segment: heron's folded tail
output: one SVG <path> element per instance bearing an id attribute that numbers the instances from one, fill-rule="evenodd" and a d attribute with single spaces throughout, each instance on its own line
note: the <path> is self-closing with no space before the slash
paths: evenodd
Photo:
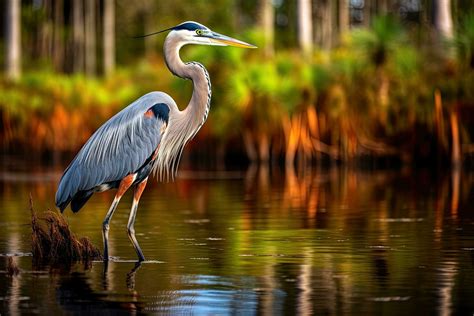
<path id="1" fill-rule="evenodd" d="M 60 209 L 61 213 L 66 209 L 69 204 L 71 204 L 71 210 L 75 213 L 79 211 L 85 204 L 90 198 L 92 196 L 93 192 L 92 190 L 88 190 L 86 191 L 80 191 L 73 196 L 63 201 L 56 201 L 56 206 Z"/>
<path id="2" fill-rule="evenodd" d="M 56 202 L 56 206 L 60 209 L 61 213 L 63 212 L 66 207 L 67 207 L 71 200 L 71 199 L 66 200 L 68 201 L 62 202 Z"/>
<path id="3" fill-rule="evenodd" d="M 64 211 L 71 201 L 73 197 L 75 189 L 71 187 L 71 183 L 74 183 L 68 180 L 70 173 L 69 173 L 71 165 L 65 170 L 65 171 L 61 178 L 56 194 L 55 198 L 55 202 L 56 206 L 60 209 L 61 213 Z"/>
<path id="4" fill-rule="evenodd" d="M 71 201 L 71 210 L 75 213 L 79 211 L 85 204 L 90 198 L 92 196 L 93 192 L 92 190 L 88 190 L 86 191 L 80 191 L 74 195 L 74 196 Z"/>

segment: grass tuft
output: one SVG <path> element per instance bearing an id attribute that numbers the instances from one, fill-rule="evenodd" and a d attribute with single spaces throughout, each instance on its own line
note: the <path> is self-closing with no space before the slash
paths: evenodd
<path id="1" fill-rule="evenodd" d="M 57 263 L 61 262 L 68 263 L 76 262 L 80 261 L 85 262 L 89 262 L 93 260 L 101 260 L 102 258 L 100 250 L 92 244 L 92 243 L 87 237 L 77 238 L 71 231 L 67 222 L 61 214 L 56 211 L 47 211 L 42 217 L 38 217 L 33 207 L 32 199 L 30 195 L 31 226 L 32 228 L 32 251 L 33 257 L 36 262 L 47 263 Z"/>

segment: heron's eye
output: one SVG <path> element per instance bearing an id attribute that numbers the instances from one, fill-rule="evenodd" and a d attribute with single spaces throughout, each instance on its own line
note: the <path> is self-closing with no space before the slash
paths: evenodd
<path id="1" fill-rule="evenodd" d="M 196 32 L 197 35 L 202 35 L 203 34 L 203 30 L 199 29 L 197 29 Z"/>

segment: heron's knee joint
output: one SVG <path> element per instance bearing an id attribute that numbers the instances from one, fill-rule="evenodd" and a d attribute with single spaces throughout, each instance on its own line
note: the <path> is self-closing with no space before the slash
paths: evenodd
<path id="1" fill-rule="evenodd" d="M 129 235 L 135 235 L 135 231 L 133 227 L 127 227 L 128 236 Z"/>
<path id="2" fill-rule="evenodd" d="M 109 230 L 109 224 L 107 222 L 103 222 L 103 230 L 104 232 L 108 232 Z"/>

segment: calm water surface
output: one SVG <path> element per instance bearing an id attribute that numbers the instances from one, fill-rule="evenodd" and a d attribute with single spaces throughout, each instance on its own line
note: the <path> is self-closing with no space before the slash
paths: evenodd
<path id="1" fill-rule="evenodd" d="M 143 196 L 136 221 L 137 237 L 148 261 L 140 265 L 135 264 L 136 255 L 125 233 L 131 199 L 130 192 L 123 199 L 111 223 L 110 249 L 113 260 L 106 266 L 101 262 L 94 262 L 89 267 L 79 264 L 72 266 L 33 268 L 30 253 L 30 236 L 28 196 L 31 191 L 37 211 L 53 208 L 54 194 L 60 170 L 40 167 L 25 171 L 5 166 L 0 174 L 1 201 L 0 222 L 0 314 L 33 313 L 65 314 L 83 312 L 108 312 L 226 314 L 382 314 L 457 314 L 472 315 L 474 311 L 474 174 L 462 172 L 436 176 L 407 170 L 372 172 L 337 169 L 294 172 L 251 168 L 243 171 L 223 172 L 201 172 L 183 171 L 175 183 L 149 185 Z M 102 248 L 101 224 L 113 196 L 113 191 L 95 195 L 81 212 L 73 215 L 69 210 L 64 213 L 76 235 L 89 237 Z M 19 276 L 9 277 L 6 272 L 7 256 L 11 256 L 21 270 Z"/>

